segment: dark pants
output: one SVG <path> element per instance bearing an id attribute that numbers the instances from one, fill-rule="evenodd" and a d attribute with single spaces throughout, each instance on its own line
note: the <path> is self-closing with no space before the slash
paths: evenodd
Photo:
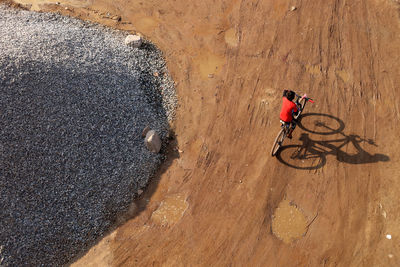
<path id="1" fill-rule="evenodd" d="M 292 128 L 292 131 L 296 128 L 297 122 L 294 118 L 290 123 L 290 127 Z"/>

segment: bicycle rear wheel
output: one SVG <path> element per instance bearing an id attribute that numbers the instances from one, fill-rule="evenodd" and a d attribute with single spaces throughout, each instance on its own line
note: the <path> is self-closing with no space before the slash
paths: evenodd
<path id="1" fill-rule="evenodd" d="M 326 164 L 326 157 L 324 153 L 316 150 L 312 148 L 308 148 L 301 145 L 288 145 L 290 146 L 285 146 L 280 149 L 276 156 L 279 161 L 287 166 L 297 169 L 302 170 L 313 170 L 321 168 Z"/>
<path id="2" fill-rule="evenodd" d="M 282 144 L 284 139 L 285 139 L 286 133 L 284 129 L 281 129 L 276 138 L 275 139 L 274 144 L 271 151 L 271 155 L 274 156 L 275 156 Z"/>

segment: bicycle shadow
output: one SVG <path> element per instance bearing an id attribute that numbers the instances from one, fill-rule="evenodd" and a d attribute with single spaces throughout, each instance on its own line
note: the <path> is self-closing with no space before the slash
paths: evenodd
<path id="1" fill-rule="evenodd" d="M 322 168 L 326 163 L 326 158 L 329 154 L 335 156 L 338 161 L 350 164 L 362 164 L 375 163 L 381 161 L 385 162 L 390 160 L 389 156 L 382 154 L 372 154 L 366 151 L 360 144 L 365 143 L 378 147 L 372 139 L 362 139 L 359 135 L 353 134 L 346 135 L 343 131 L 345 126 L 344 122 L 340 119 L 331 115 L 318 113 L 307 113 L 302 116 L 298 123 L 298 127 L 309 133 L 303 133 L 298 140 L 303 143 L 284 146 L 281 147 L 276 156 L 280 162 L 290 167 L 297 169 L 310 170 Z M 315 140 L 310 138 L 309 134 L 320 135 L 324 135 L 341 134 L 339 138 L 328 140 Z M 351 144 L 355 149 L 355 153 L 348 153 L 342 149 Z M 307 122 L 302 121 L 307 119 Z"/>

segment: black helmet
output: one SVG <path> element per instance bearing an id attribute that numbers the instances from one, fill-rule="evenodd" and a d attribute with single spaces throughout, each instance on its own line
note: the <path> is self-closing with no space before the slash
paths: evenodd
<path id="1" fill-rule="evenodd" d="M 295 92 L 294 92 L 290 90 L 288 90 L 286 94 L 287 99 L 291 101 L 293 100 L 295 96 Z"/>

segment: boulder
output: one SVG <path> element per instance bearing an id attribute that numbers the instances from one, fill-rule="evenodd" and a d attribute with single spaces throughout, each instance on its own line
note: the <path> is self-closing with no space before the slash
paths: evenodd
<path id="1" fill-rule="evenodd" d="M 143 139 L 150 130 L 150 127 L 148 126 L 147 126 L 143 129 L 142 134 Z"/>
<path id="2" fill-rule="evenodd" d="M 140 47 L 142 43 L 142 38 L 138 35 L 128 35 L 125 39 L 125 44 L 133 47 L 136 48 Z"/>
<path id="3" fill-rule="evenodd" d="M 159 153 L 159 152 L 161 148 L 161 141 L 159 135 L 153 130 L 151 130 L 147 132 L 145 139 L 145 144 L 148 150 L 154 153 Z"/>

